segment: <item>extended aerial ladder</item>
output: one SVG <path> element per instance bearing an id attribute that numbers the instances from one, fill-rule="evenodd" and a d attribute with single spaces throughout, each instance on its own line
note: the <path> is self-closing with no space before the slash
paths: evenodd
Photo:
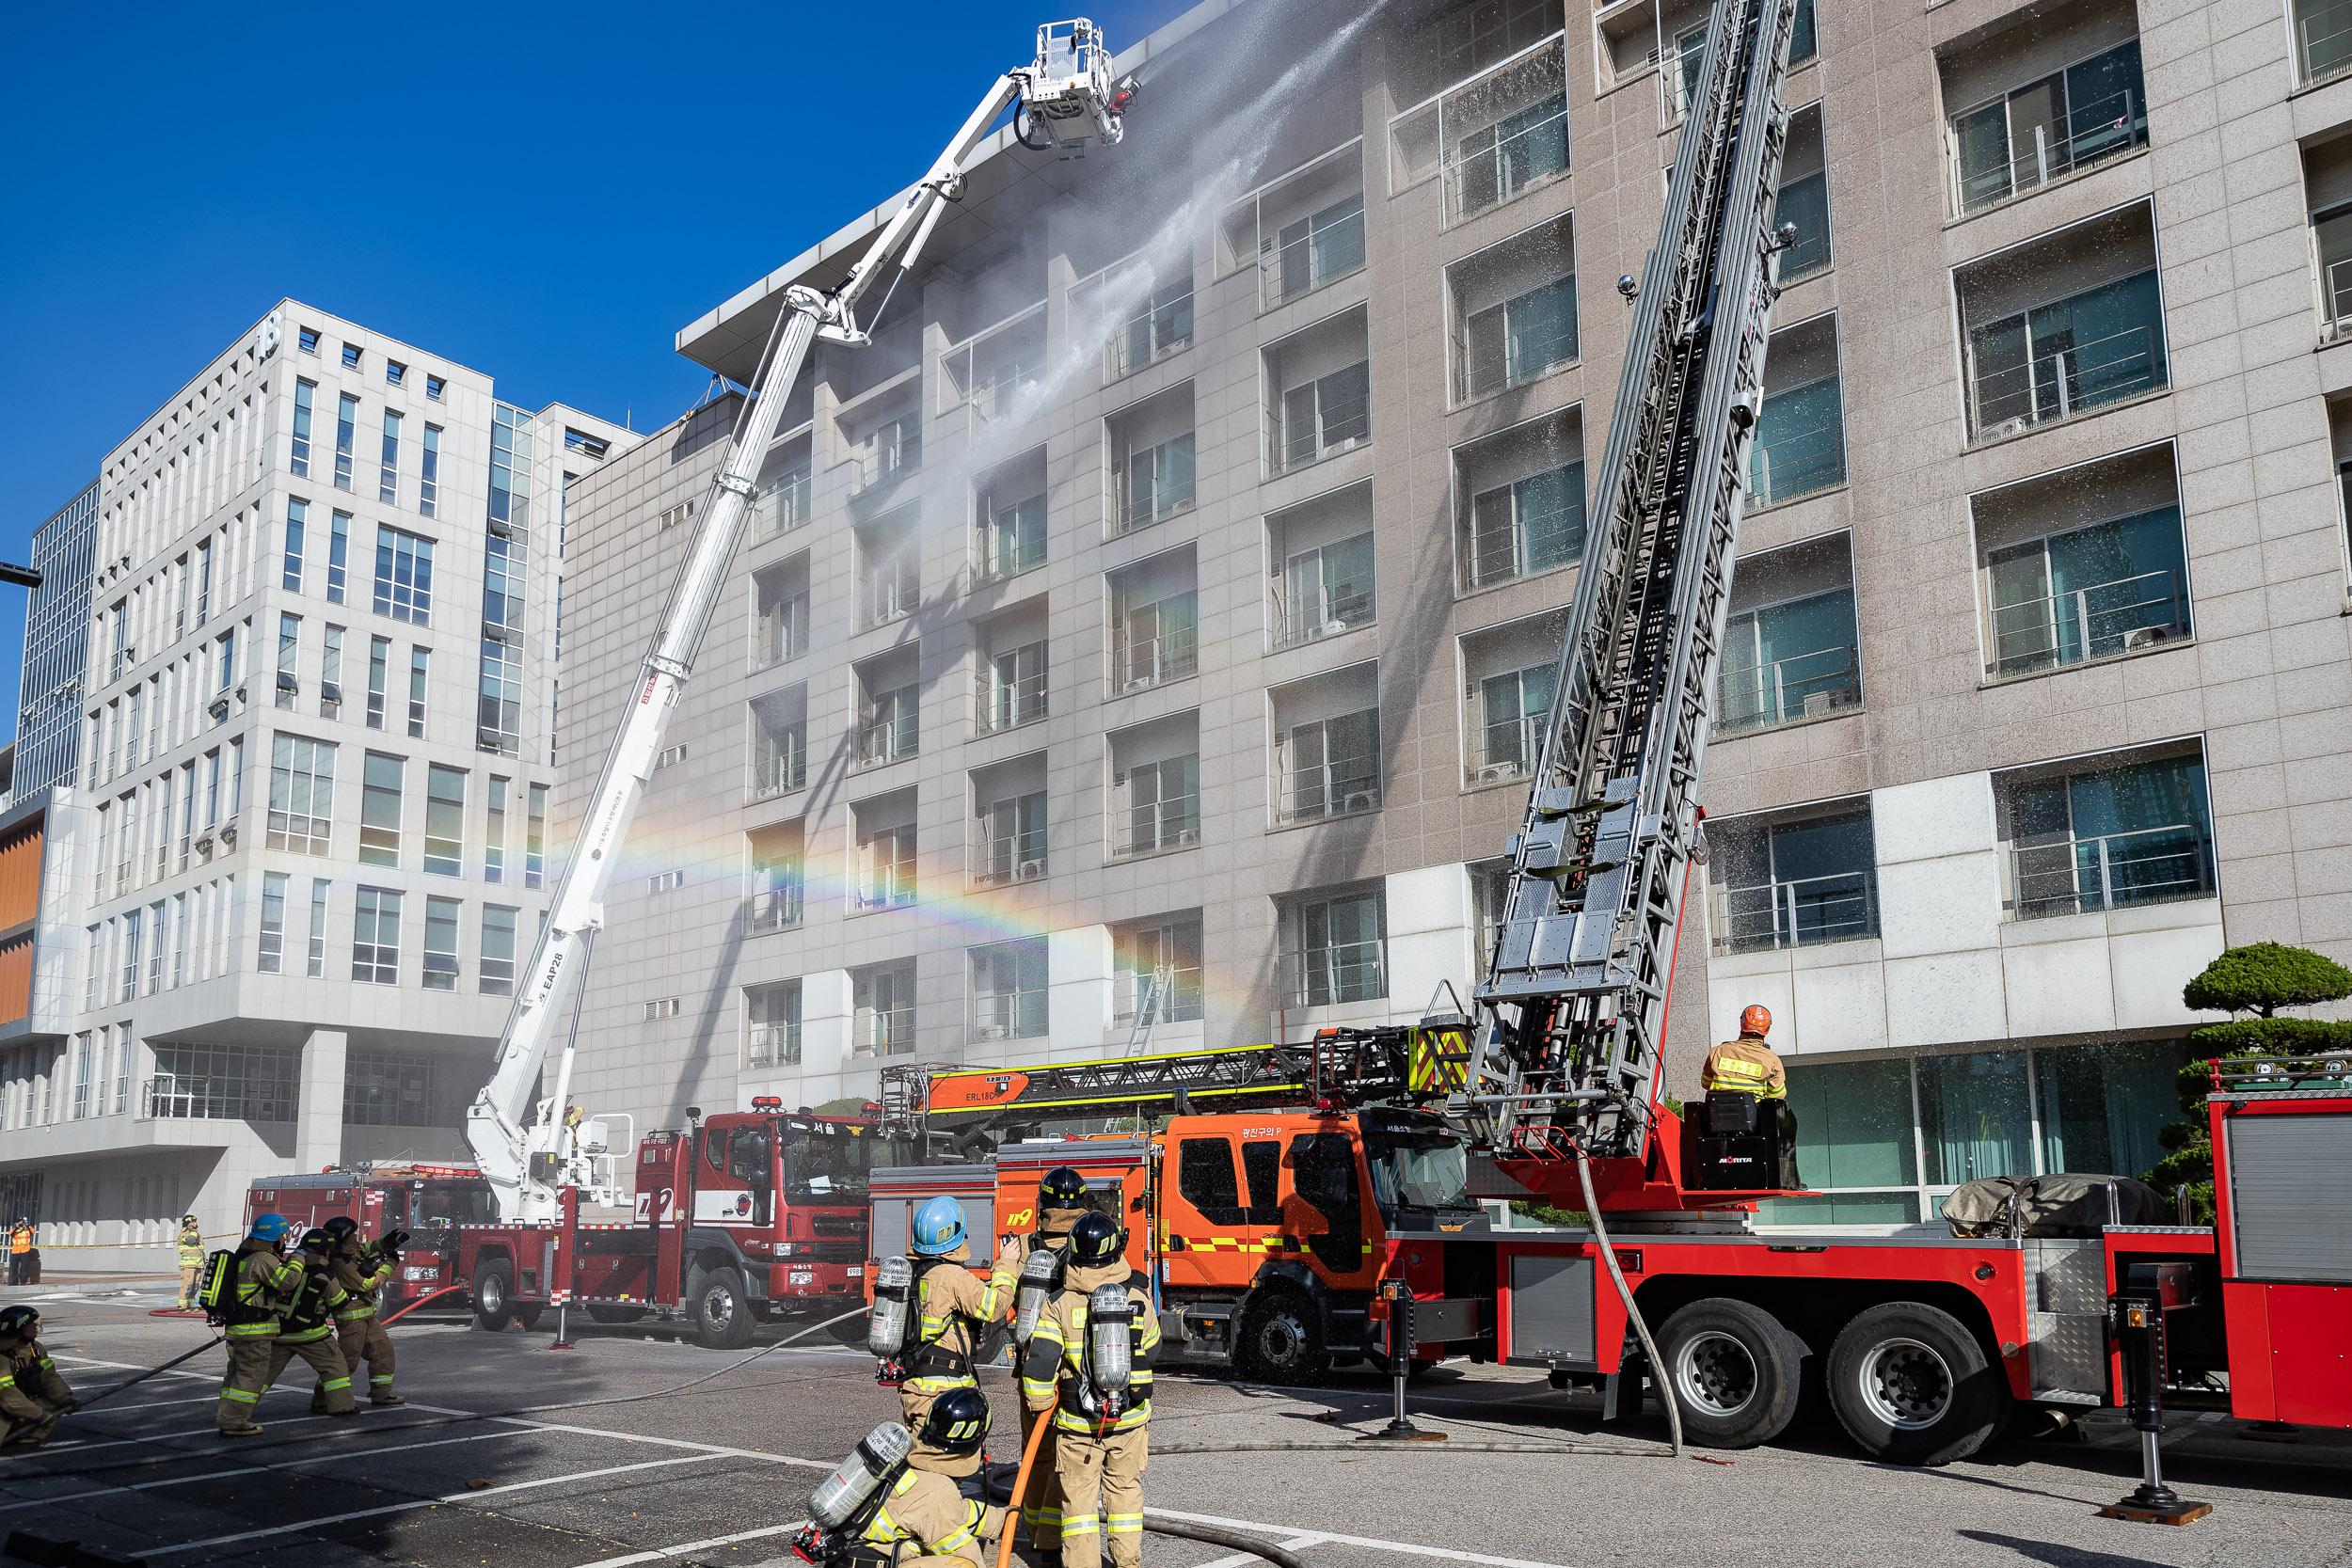
<path id="1" fill-rule="evenodd" d="M 582 1187 L 594 1202 L 617 1202 L 620 1195 L 596 1181 L 593 1154 L 564 1123 L 574 1048 L 564 1045 L 554 1089 L 526 1127 L 540 1074 L 559 1032 L 561 1001 L 581 979 L 613 866 L 729 573 L 763 461 L 813 341 L 866 346 L 858 307 L 884 268 L 897 260 L 890 286 L 866 320 L 875 322 L 912 270 L 947 204 L 961 198 L 966 164 L 1008 108 L 1023 147 L 1072 156 L 1120 141 L 1136 84 L 1112 80 L 1110 55 L 1100 30 L 1084 19 L 1041 25 L 1034 62 L 1003 74 L 839 284 L 829 291 L 798 284 L 789 287 L 712 483 L 585 811 L 564 874 L 501 1037 L 492 1075 L 468 1110 L 467 1132 L 504 1221 L 539 1223 L 556 1217 L 560 1186 Z"/>
<path id="2" fill-rule="evenodd" d="M 1555 1191 L 1577 1153 L 1615 1165 L 1614 1180 L 1657 1189 L 1653 1140 L 1661 1129 L 1660 1069 L 1668 991 L 1690 868 L 1703 855 L 1697 796 L 1741 513 L 1748 450 L 1757 418 L 1779 256 L 1791 236 L 1771 226 L 1788 116 L 1781 98 L 1795 0 L 1719 0 L 1672 172 L 1659 242 L 1638 284 L 1623 278 L 1634 320 L 1523 828 L 1516 837 L 1497 945 L 1473 999 L 1482 1015 L 1464 1087 L 1451 1104 L 1537 1191 Z"/>

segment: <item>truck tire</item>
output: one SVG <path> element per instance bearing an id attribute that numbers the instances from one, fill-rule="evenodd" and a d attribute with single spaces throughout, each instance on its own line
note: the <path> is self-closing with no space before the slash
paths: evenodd
<path id="1" fill-rule="evenodd" d="M 515 1318 L 512 1297 L 513 1292 L 511 1265 L 501 1260 L 482 1264 L 472 1283 L 472 1293 L 476 1322 L 485 1332 L 504 1332 Z"/>
<path id="2" fill-rule="evenodd" d="M 1247 1379 L 1284 1386 L 1311 1386 L 1323 1380 L 1331 1365 L 1316 1307 L 1301 1291 L 1282 1290 L 1263 1294 L 1245 1315 L 1235 1352 L 1235 1365 Z"/>
<path id="3" fill-rule="evenodd" d="M 755 1329 L 754 1312 L 741 1274 L 730 1265 L 696 1272 L 690 1307 L 699 1342 L 708 1349 L 737 1349 L 750 1342 Z"/>
<path id="4" fill-rule="evenodd" d="M 597 1323 L 607 1325 L 622 1325 L 636 1323 L 645 1316 L 646 1309 L 642 1307 L 593 1303 L 586 1305 L 586 1310 L 591 1319 Z"/>
<path id="5" fill-rule="evenodd" d="M 2010 1396 L 2005 1376 L 1970 1331 L 1951 1314 L 1919 1302 L 1891 1302 L 1865 1309 L 1840 1332 L 1827 1358 L 1826 1380 L 1831 1403 L 1847 1433 L 1874 1457 L 1890 1463 L 1934 1466 L 1972 1454 L 1996 1435 L 2009 1415 Z"/>
<path id="6" fill-rule="evenodd" d="M 1731 1298 L 1705 1298 L 1683 1307 L 1667 1320 L 1658 1337 L 1663 1376 L 1679 1409 L 1686 1435 L 1698 1446 L 1724 1449 L 1750 1448 L 1771 1442 L 1788 1426 L 1799 1409 L 1806 1346 L 1771 1313 L 1750 1303 Z"/>

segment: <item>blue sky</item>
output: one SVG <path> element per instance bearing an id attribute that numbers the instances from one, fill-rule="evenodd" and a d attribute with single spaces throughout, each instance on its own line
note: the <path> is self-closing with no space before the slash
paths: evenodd
<path id="1" fill-rule="evenodd" d="M 555 7 L 24 7 L 12 10 L 0 64 L 0 204 L 16 242 L 0 247 L 0 559 L 27 561 L 31 531 L 92 477 L 103 453 L 278 297 L 294 295 L 495 375 L 501 396 L 529 407 L 558 399 L 644 430 L 690 407 L 707 374 L 673 352 L 675 330 L 920 173 L 999 71 L 1025 60 L 1055 0 L 671 8 L 580 3 Z M 24 593 L 0 585 L 0 741 L 14 734 Z M 1087 9 L 1121 49 L 1185 8 L 1183 0 L 1089 0 Z"/>

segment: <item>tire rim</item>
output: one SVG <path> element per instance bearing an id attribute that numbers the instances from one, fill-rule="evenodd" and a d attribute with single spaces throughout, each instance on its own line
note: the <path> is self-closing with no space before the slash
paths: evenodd
<path id="1" fill-rule="evenodd" d="M 485 1275 L 480 1286 L 480 1304 L 485 1316 L 495 1317 L 503 1309 L 505 1303 L 502 1277 L 493 1272 Z"/>
<path id="2" fill-rule="evenodd" d="M 709 1288 L 705 1296 L 705 1314 L 714 1326 L 723 1330 L 728 1326 L 734 1315 L 735 1307 L 731 1289 L 722 1284 Z"/>
<path id="3" fill-rule="evenodd" d="M 1947 1414 L 1955 1399 L 1956 1382 L 1948 1363 L 1937 1350 L 1915 1338 L 1898 1338 L 1879 1341 L 1865 1356 L 1857 1373 L 1858 1391 L 1865 1407 L 1896 1431 L 1917 1431 L 1934 1426 Z"/>
<path id="4" fill-rule="evenodd" d="M 1732 1418 L 1746 1408 L 1756 1397 L 1761 1380 L 1754 1355 L 1739 1338 L 1727 1333 L 1709 1331 L 1696 1335 L 1682 1345 L 1673 1359 L 1673 1376 L 1677 1396 L 1687 1407 L 1712 1418 Z"/>
<path id="5" fill-rule="evenodd" d="M 1257 1337 L 1260 1354 L 1268 1366 L 1286 1370 L 1296 1365 L 1303 1358 L 1306 1337 L 1303 1327 L 1294 1316 L 1284 1312 L 1269 1316 L 1260 1327 Z"/>

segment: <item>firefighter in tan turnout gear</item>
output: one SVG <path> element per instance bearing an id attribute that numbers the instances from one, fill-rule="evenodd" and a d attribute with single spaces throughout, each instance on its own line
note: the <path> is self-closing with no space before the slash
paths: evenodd
<path id="1" fill-rule="evenodd" d="M 1065 1165 L 1048 1172 L 1040 1184 L 1036 1229 L 1029 1235 L 1017 1302 L 1025 1301 L 1031 1290 L 1038 1290 L 1048 1299 L 1062 1287 L 1070 1233 L 1089 1211 L 1087 1183 L 1077 1171 Z M 1042 1551 L 1058 1551 L 1061 1527 L 1061 1501 L 1056 1471 L 1056 1436 L 1050 1428 L 1039 1447 L 1020 1504 L 1023 1526 L 1030 1544 Z M 1049 1418 L 1046 1413 L 1029 1410 L 1025 1401 L 1020 1404 L 1020 1438 L 1025 1452 L 1036 1423 Z M 1051 1275 L 1032 1286 L 1032 1265 L 1041 1252 L 1053 1254 L 1054 1267 Z M 1016 1339 L 1023 1338 L 1017 1325 Z"/>
<path id="2" fill-rule="evenodd" d="M 80 1404 L 39 1342 L 40 1317 L 36 1307 L 21 1304 L 0 1308 L 0 1418 L 6 1418 L 6 1443 L 32 1447 L 40 1446 L 59 1418 L 80 1408 Z"/>
<path id="3" fill-rule="evenodd" d="M 977 1473 L 991 1419 L 988 1404 L 977 1386 L 946 1390 L 932 1402 L 905 1469 L 863 1532 L 864 1543 L 892 1555 L 896 1568 L 983 1568 L 983 1544 L 996 1540 L 1006 1523 L 1006 1509 L 967 1497 L 956 1482 Z M 898 1555 L 910 1546 L 920 1555 Z"/>
<path id="4" fill-rule="evenodd" d="M 228 1370 L 216 1409 L 216 1424 L 222 1436 L 253 1436 L 263 1430 L 252 1420 L 254 1409 L 274 1380 L 277 1369 L 273 1359 L 282 1313 L 305 1282 L 304 1265 L 281 1256 L 292 1224 L 282 1215 L 271 1212 L 258 1216 L 235 1252 L 222 1262 L 228 1273 L 213 1308 L 224 1324 L 229 1354 Z"/>
<path id="5" fill-rule="evenodd" d="M 938 1196 L 922 1205 L 913 1219 L 910 1241 L 916 1273 L 912 1306 L 915 1333 L 899 1390 L 904 1423 L 918 1432 L 933 1402 L 953 1387 L 977 1387 L 974 1361 L 982 1329 L 1003 1317 L 1020 1259 L 1017 1242 L 1004 1246 L 985 1282 L 974 1276 L 966 1266 L 971 1255 L 961 1206 L 954 1197 Z"/>
<path id="6" fill-rule="evenodd" d="M 272 1386 L 297 1355 L 319 1375 L 310 1404 L 311 1413 L 345 1417 L 358 1414 L 351 1389 L 352 1377 L 339 1345 L 335 1314 L 347 1304 L 348 1295 L 333 1276 L 334 1240 L 325 1229 L 315 1228 L 302 1234 L 295 1259 L 304 1275 L 285 1310 L 272 1351 L 270 1380 Z"/>
<path id="7" fill-rule="evenodd" d="M 1157 1322 L 1140 1280 L 1123 1259 L 1127 1232 L 1107 1216 L 1089 1212 L 1071 1231 L 1065 1286 L 1041 1311 L 1023 1361 L 1021 1378 L 1025 1404 L 1053 1421 L 1057 1475 L 1062 1500 L 1061 1560 L 1066 1568 L 1099 1568 L 1102 1534 L 1107 1531 L 1114 1568 L 1138 1568 L 1143 1517 L 1140 1480 L 1147 1464 L 1152 1364 L 1159 1340 Z"/>
<path id="8" fill-rule="evenodd" d="M 1700 1079 L 1702 1091 L 1733 1090 L 1756 1095 L 1760 1118 L 1772 1117 L 1775 1128 L 1779 1167 L 1774 1185 L 1783 1190 L 1795 1190 L 1802 1185 L 1796 1167 L 1794 1114 L 1788 1105 L 1786 1070 L 1779 1056 L 1767 1042 L 1772 1021 L 1769 1010 L 1760 1005 L 1750 1005 L 1741 1012 L 1739 1037 L 1713 1046 L 1702 1065 Z"/>
<path id="9" fill-rule="evenodd" d="M 340 1351 L 356 1387 L 361 1360 L 367 1361 L 369 1402 L 378 1405 L 400 1405 L 406 1401 L 393 1390 L 396 1358 L 392 1343 L 379 1318 L 381 1290 L 398 1266 L 400 1250 L 408 1233 L 393 1228 L 375 1243 L 362 1243 L 357 1221 L 338 1214 L 321 1227 L 334 1241 L 330 1274 L 347 1299 L 333 1313 Z"/>
<path id="10" fill-rule="evenodd" d="M 197 1307 L 197 1292 L 206 1254 L 200 1226 L 196 1216 L 190 1213 L 183 1217 L 177 1238 L 177 1258 L 180 1278 L 179 1309 L 189 1310 Z"/>

